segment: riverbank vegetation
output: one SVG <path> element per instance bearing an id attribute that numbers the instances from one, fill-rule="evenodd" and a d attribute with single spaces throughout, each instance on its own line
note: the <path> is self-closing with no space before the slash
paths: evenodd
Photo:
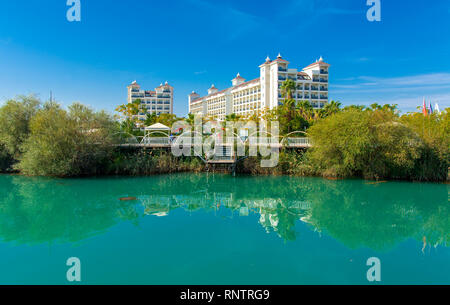
<path id="1" fill-rule="evenodd" d="M 344 107 L 338 102 L 331 102 L 321 109 L 316 109 L 307 101 L 297 103 L 292 98 L 291 87 L 287 82 L 281 89 L 286 102 L 277 108 L 245 118 L 233 114 L 226 117 L 226 121 L 256 120 L 258 115 L 268 121 L 278 120 L 280 127 L 280 135 L 287 135 L 295 131 L 302 131 L 313 141 L 313 148 L 306 150 L 282 150 L 278 165 L 274 168 L 260 168 L 260 157 L 242 160 L 237 167 L 238 173 L 257 175 L 297 175 L 320 176 L 336 178 L 359 177 L 369 179 L 396 179 L 420 181 L 445 181 L 448 176 L 450 141 L 450 119 L 448 109 L 439 114 L 435 113 L 425 116 L 419 112 L 400 115 L 395 105 L 348 106 Z M 137 104 L 123 105 L 116 109 L 127 118 L 121 120 L 103 111 L 96 111 L 77 102 L 66 109 L 54 102 L 41 103 L 35 96 L 20 96 L 5 102 L 0 108 L 0 172 L 16 171 L 26 175 L 64 177 L 98 175 L 145 175 L 186 171 L 203 171 L 205 167 L 201 160 L 195 157 L 176 158 L 167 150 L 121 150 L 113 146 L 117 132 L 141 136 L 143 132 L 136 127 L 136 120 L 132 117 L 139 109 Z M 173 115 L 147 115 L 147 125 L 159 122 L 169 126 L 179 118 Z M 184 120 L 189 124 L 193 124 L 194 116 L 190 115 Z"/>

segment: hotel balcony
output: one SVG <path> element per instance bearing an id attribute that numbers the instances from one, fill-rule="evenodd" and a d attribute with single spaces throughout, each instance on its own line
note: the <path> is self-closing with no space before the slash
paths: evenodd
<path id="1" fill-rule="evenodd" d="M 278 71 L 283 72 L 287 72 L 287 69 L 285 68 L 279 67 Z"/>
<path id="2" fill-rule="evenodd" d="M 286 77 L 279 76 L 278 79 L 278 80 L 283 81 L 287 80 L 286 79 Z"/>
<path id="3" fill-rule="evenodd" d="M 311 89 L 313 91 L 318 91 L 318 87 L 312 86 Z"/>
<path id="4" fill-rule="evenodd" d="M 324 87 L 320 87 L 320 91 L 328 91 L 328 88 Z"/>
<path id="5" fill-rule="evenodd" d="M 320 79 L 320 82 L 328 82 L 328 79 Z"/>
<path id="6" fill-rule="evenodd" d="M 328 71 L 326 70 L 320 70 L 320 74 L 328 74 Z"/>
<path id="7" fill-rule="evenodd" d="M 328 96 L 324 96 L 322 95 L 321 94 L 320 99 L 324 99 L 328 100 Z"/>

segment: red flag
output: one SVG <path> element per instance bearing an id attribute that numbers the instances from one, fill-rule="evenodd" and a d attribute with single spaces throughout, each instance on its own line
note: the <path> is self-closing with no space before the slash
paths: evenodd
<path id="1" fill-rule="evenodd" d="M 428 115 L 428 111 L 427 110 L 425 98 L 424 99 L 423 103 L 423 107 L 422 111 L 425 117 L 426 116 Z"/>

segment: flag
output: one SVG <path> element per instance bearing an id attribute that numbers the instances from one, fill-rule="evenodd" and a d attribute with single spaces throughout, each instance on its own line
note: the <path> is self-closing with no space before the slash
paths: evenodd
<path id="1" fill-rule="evenodd" d="M 433 110 L 432 105 L 430 100 L 429 113 L 432 114 L 433 114 Z"/>
<path id="2" fill-rule="evenodd" d="M 424 97 L 422 111 L 425 117 L 426 116 L 427 116 L 428 113 L 427 110 L 425 98 Z"/>
<path id="3" fill-rule="evenodd" d="M 441 113 L 437 102 L 435 105 L 435 110 L 439 115 Z"/>

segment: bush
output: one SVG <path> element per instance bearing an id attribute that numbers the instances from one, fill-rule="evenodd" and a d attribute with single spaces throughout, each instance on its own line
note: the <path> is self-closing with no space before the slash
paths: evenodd
<path id="1" fill-rule="evenodd" d="M 109 128 L 113 125 L 112 120 L 104 112 L 96 113 L 86 107 L 79 104 L 72 105 L 68 112 L 62 109 L 57 104 L 47 103 L 42 110 L 39 110 L 30 122 L 30 136 L 21 147 L 23 153 L 16 168 L 27 175 L 57 176 L 61 177 L 85 175 L 93 175 L 103 173 L 107 162 L 110 150 Z"/>
<path id="2" fill-rule="evenodd" d="M 400 118 L 401 122 L 408 126 L 423 140 L 424 144 L 421 150 L 421 156 L 416 162 L 414 169 L 413 176 L 415 180 L 436 181 L 442 181 L 448 178 L 448 169 L 450 165 L 450 113 L 447 109 L 440 114 L 435 113 L 426 117 L 418 113 L 411 113 L 404 115 Z"/>
<path id="3" fill-rule="evenodd" d="M 236 170 L 237 172 L 242 174 L 259 175 L 291 175 L 300 176 L 313 175 L 314 173 L 313 169 L 308 163 L 306 156 L 302 150 L 293 151 L 289 150 L 282 150 L 279 155 L 279 160 L 277 166 L 270 168 L 264 168 L 260 166 L 262 158 L 260 156 L 256 157 L 251 157 L 244 160 L 238 163 Z"/>
<path id="4" fill-rule="evenodd" d="M 13 163 L 13 158 L 5 148 L 4 145 L 0 144 L 0 173 L 4 173 L 10 171 Z"/>
<path id="5" fill-rule="evenodd" d="M 325 176 L 344 177 L 362 177 L 372 179 L 382 179 L 386 178 L 399 179 L 436 180 L 436 176 L 431 173 L 441 170 L 441 166 L 435 162 L 430 162 L 423 164 L 426 168 L 425 175 L 417 175 L 418 164 L 422 164 L 420 160 L 427 156 L 427 148 L 425 140 L 411 128 L 408 124 L 404 124 L 392 110 L 386 109 L 367 110 L 349 109 L 349 110 L 336 114 L 318 122 L 308 131 L 315 146 L 307 153 L 312 166 L 318 174 Z M 439 175 L 439 181 L 443 178 Z"/>
<path id="6" fill-rule="evenodd" d="M 116 175 L 131 175 L 135 176 L 161 174 L 180 172 L 185 172 L 189 171 L 196 172 L 202 171 L 205 167 L 203 162 L 199 159 L 195 157 L 175 157 L 169 152 L 162 150 L 152 150 L 148 151 L 139 149 L 138 151 L 115 151 L 107 169 L 105 174 Z"/>
<path id="7" fill-rule="evenodd" d="M 32 96 L 20 96 L 15 99 L 8 100 L 0 109 L 0 143 L 6 151 L 11 157 L 18 158 L 20 151 L 20 147 L 24 141 L 29 137 L 29 123 L 31 119 L 36 113 L 40 106 L 40 102 L 36 97 Z"/>

